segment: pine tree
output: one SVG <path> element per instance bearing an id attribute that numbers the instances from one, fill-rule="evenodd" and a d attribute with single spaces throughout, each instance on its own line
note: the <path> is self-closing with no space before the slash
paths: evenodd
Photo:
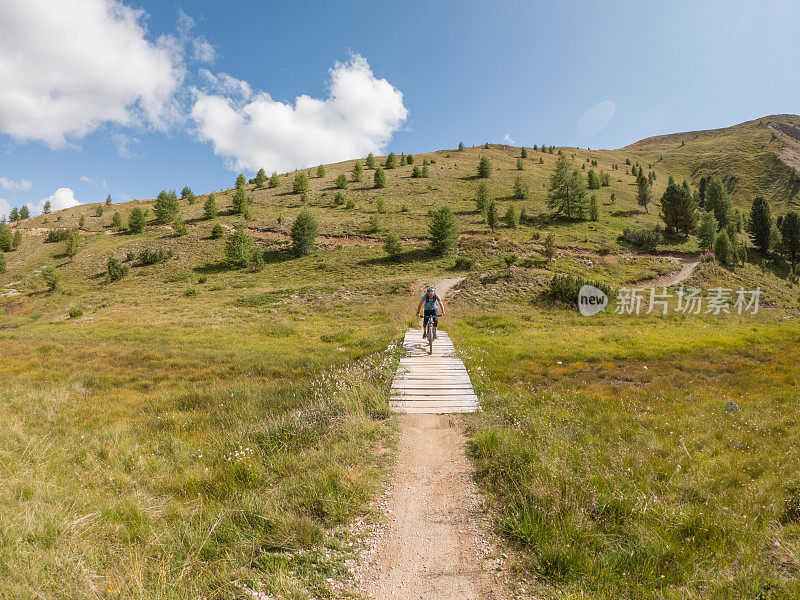
<path id="1" fill-rule="evenodd" d="M 384 249 L 391 260 L 396 260 L 402 251 L 402 245 L 399 236 L 394 232 L 388 232 L 384 241 Z"/>
<path id="2" fill-rule="evenodd" d="M 488 157 L 481 157 L 477 170 L 479 178 L 487 178 L 491 177 L 492 171 L 492 166 L 490 161 Z"/>
<path id="3" fill-rule="evenodd" d="M 253 252 L 253 239 L 244 229 L 239 229 L 228 236 L 225 242 L 225 257 L 230 266 L 234 268 L 242 268 L 248 266 L 252 258 Z"/>
<path id="4" fill-rule="evenodd" d="M 374 178 L 374 188 L 381 189 L 386 188 L 387 184 L 387 180 L 385 172 L 382 168 L 378 167 L 375 171 Z"/>
<path id="5" fill-rule="evenodd" d="M 514 181 L 513 188 L 513 195 L 515 199 L 528 199 L 530 195 L 529 187 L 520 176 L 517 176 Z"/>
<path id="6" fill-rule="evenodd" d="M 497 207 L 495 201 L 490 199 L 486 206 L 485 213 L 486 222 L 490 229 L 494 232 L 499 223 L 499 216 Z"/>
<path id="7" fill-rule="evenodd" d="M 458 145 L 458 149 L 459 151 L 463 151 L 465 147 L 463 141 L 460 141 Z"/>
<path id="8" fill-rule="evenodd" d="M 403 154 L 401 154 L 400 161 L 400 166 L 406 166 L 407 162 L 406 156 Z"/>
<path id="9" fill-rule="evenodd" d="M 390 152 L 387 157 L 383 166 L 387 169 L 394 169 L 397 165 L 397 158 L 394 152 Z"/>
<path id="10" fill-rule="evenodd" d="M 62 275 L 62 273 L 56 270 L 54 266 L 50 265 L 44 268 L 42 272 L 42 276 L 44 280 L 48 287 L 48 291 L 53 291 L 57 289 L 59 285 Z"/>
<path id="11" fill-rule="evenodd" d="M 557 214 L 561 214 L 568 218 L 580 218 L 583 204 L 586 196 L 586 189 L 583 183 L 583 179 L 578 171 L 573 170 L 571 164 L 563 153 L 557 158 L 555 170 L 551 176 L 548 197 L 548 207 Z"/>
<path id="12" fill-rule="evenodd" d="M 421 177 L 424 178 L 428 178 L 430 177 L 429 168 L 427 165 L 423 165 L 421 173 Z"/>
<path id="13" fill-rule="evenodd" d="M 10 222 L 14 222 L 18 221 L 20 217 L 19 213 L 19 209 L 17 207 L 13 207 L 11 211 L 10 210 L 9 220 Z"/>
<path id="14" fill-rule="evenodd" d="M 85 229 L 86 224 L 86 220 L 85 215 L 81 214 L 79 221 L 78 228 L 82 230 Z"/>
<path id="15" fill-rule="evenodd" d="M 528 158 L 528 153 L 526 148 L 524 147 L 522 147 L 520 157 L 524 159 Z"/>
<path id="16" fill-rule="evenodd" d="M 128 222 L 128 232 L 135 235 L 143 232 L 146 222 L 146 212 L 142 209 L 136 206 L 129 215 Z"/>
<path id="17" fill-rule="evenodd" d="M 0 275 L 5 274 L 7 270 L 7 264 L 6 260 L 5 253 L 4 251 L 0 250 Z"/>
<path id="18" fill-rule="evenodd" d="M 706 176 L 701 176 L 698 186 L 699 202 L 699 207 L 705 209 L 705 204 L 706 190 L 708 179 Z"/>
<path id="19" fill-rule="evenodd" d="M 448 205 L 445 205 L 433 212 L 429 226 L 430 242 L 431 251 L 436 255 L 443 255 L 450 251 L 454 250 L 457 244 L 458 233 L 454 214 Z"/>
<path id="20" fill-rule="evenodd" d="M 215 219 L 218 215 L 218 208 L 215 199 L 215 194 L 211 192 L 204 203 L 204 219 L 209 220 Z"/>
<path id="21" fill-rule="evenodd" d="M 322 164 L 317 167 L 316 174 L 317 178 L 322 178 L 325 176 L 326 172 L 325 168 Z"/>
<path id="22" fill-rule="evenodd" d="M 303 209 L 299 214 L 292 226 L 290 234 L 292 241 L 292 246 L 295 253 L 300 256 L 309 254 L 314 248 L 314 242 L 317 236 L 318 230 L 317 222 L 307 209 Z"/>
<path id="23" fill-rule="evenodd" d="M 51 202 L 52 201 L 48 200 L 44 202 L 43 209 L 43 214 L 47 215 L 51 213 L 52 207 Z"/>
<path id="24" fill-rule="evenodd" d="M 731 264 L 732 260 L 731 249 L 732 251 L 731 241 L 726 230 L 723 228 L 716 237 L 714 244 L 714 250 L 717 260 L 727 265 Z"/>
<path id="25" fill-rule="evenodd" d="M 478 186 L 476 192 L 476 211 L 482 214 L 485 212 L 488 205 L 491 200 L 489 191 L 488 184 L 482 181 Z"/>
<path id="26" fill-rule="evenodd" d="M 484 146 L 485 147 L 483 148 L 488 150 L 490 147 L 488 142 L 485 142 Z"/>
<path id="27" fill-rule="evenodd" d="M 363 168 L 359 162 L 356 162 L 353 167 L 352 174 L 352 178 L 353 182 L 361 182 L 363 178 Z"/>
<path id="28" fill-rule="evenodd" d="M 505 214 L 504 219 L 508 227 L 513 229 L 517 229 L 519 225 L 519 214 L 515 205 L 511 203 L 508 207 Z"/>
<path id="29" fill-rule="evenodd" d="M 250 203 L 250 200 L 243 187 L 239 187 L 241 188 L 237 188 L 232 200 L 232 208 L 235 213 L 243 215 L 247 210 Z"/>
<path id="30" fill-rule="evenodd" d="M 14 237 L 12 229 L 8 225 L 4 224 L 0 228 L 0 251 L 5 252 L 9 252 L 13 250 L 13 237 Z"/>
<path id="31" fill-rule="evenodd" d="M 517 161 L 516 166 L 517 170 L 521 171 L 524 170 L 524 164 L 522 158 L 518 158 Z"/>
<path id="32" fill-rule="evenodd" d="M 29 207 L 25 204 L 26 205 L 23 205 L 19 212 L 19 220 L 25 220 L 29 218 L 30 216 L 30 211 Z"/>
<path id="33" fill-rule="evenodd" d="M 589 205 L 589 219 L 592 221 L 599 221 L 599 205 L 598 200 L 596 194 L 592 194 L 590 198 Z"/>
<path id="34" fill-rule="evenodd" d="M 303 194 L 308 192 L 309 186 L 309 179 L 305 172 L 300 172 L 295 175 L 293 183 L 293 193 L 298 194 Z"/>
<path id="35" fill-rule="evenodd" d="M 95 217 L 101 217 L 104 213 L 104 206 L 100 204 L 96 207 L 95 212 Z"/>
<path id="36" fill-rule="evenodd" d="M 218 239 L 222 237 L 224 233 L 224 231 L 222 227 L 219 223 L 215 223 L 212 227 L 210 237 L 213 239 Z"/>
<path id="37" fill-rule="evenodd" d="M 637 189 L 637 203 L 644 208 L 646 212 L 650 212 L 648 206 L 652 197 L 651 187 L 647 179 L 640 168 L 636 179 Z"/>
<path id="38" fill-rule="evenodd" d="M 241 172 L 237 177 L 236 179 L 235 186 L 237 188 L 244 188 L 247 182 L 245 176 Z"/>
<path id="39" fill-rule="evenodd" d="M 750 214 L 749 231 L 754 246 L 760 251 L 762 255 L 767 255 L 770 248 L 770 233 L 773 226 L 773 221 L 770 206 L 766 199 L 762 197 L 758 197 L 753 200 Z"/>
<path id="40" fill-rule="evenodd" d="M 177 194 L 174 190 L 169 192 L 162 190 L 158 195 L 153 206 L 156 222 L 160 224 L 172 223 L 178 215 L 180 210 Z"/>
<path id="41" fill-rule="evenodd" d="M 419 167 L 420 166 L 415 165 L 412 170 L 412 175 L 411 173 L 412 178 L 417 178 L 421 177 L 421 171 Z"/>
<path id="42" fill-rule="evenodd" d="M 112 198 L 110 194 L 108 194 L 106 199 L 105 202 L 106 206 L 110 206 L 112 203 Z"/>
<path id="43" fill-rule="evenodd" d="M 706 186 L 705 193 L 705 209 L 713 211 L 720 228 L 728 228 L 734 224 L 732 201 L 722 181 L 717 175 L 711 177 Z"/>
<path id="44" fill-rule="evenodd" d="M 111 226 L 116 230 L 120 230 L 122 227 L 122 219 L 120 214 L 119 211 L 115 211 L 114 216 L 113 214 L 112 219 Z"/>
<path id="45" fill-rule="evenodd" d="M 800 217 L 797 212 L 792 211 L 787 214 L 782 221 L 780 230 L 782 235 L 783 248 L 786 254 L 787 259 L 791 262 L 792 270 L 796 272 L 796 264 L 799 257 L 800 259 Z"/>
<path id="46" fill-rule="evenodd" d="M 366 167 L 369 169 L 374 169 L 376 165 L 375 157 L 374 157 L 373 153 L 369 153 L 365 161 Z"/>
<path id="47" fill-rule="evenodd" d="M 593 190 L 600 189 L 601 185 L 601 182 L 594 169 L 590 169 L 587 174 L 587 183 L 588 189 Z"/>
<path id="48" fill-rule="evenodd" d="M 255 185 L 262 189 L 268 180 L 265 170 L 261 167 L 258 171 L 254 180 Z"/>
<path id="49" fill-rule="evenodd" d="M 122 278 L 128 273 L 129 269 L 128 265 L 124 265 L 116 258 L 110 257 L 107 262 L 106 269 L 106 276 L 108 281 L 111 282 L 117 281 Z"/>
<path id="50" fill-rule="evenodd" d="M 410 154 L 406 156 L 406 161 L 408 165 L 413 165 L 414 163 L 414 156 L 411 154 Z"/>
<path id="51" fill-rule="evenodd" d="M 268 187 L 271 188 L 275 188 L 279 187 L 280 183 L 280 178 L 277 172 L 273 172 L 271 176 L 270 177 Z"/>
<path id="52" fill-rule="evenodd" d="M 718 223 L 714 215 L 713 211 L 703 211 L 700 222 L 698 233 L 701 249 L 708 251 L 712 250 L 719 228 Z"/>
<path id="53" fill-rule="evenodd" d="M 181 193 L 181 199 L 187 201 L 191 205 L 195 203 L 196 197 L 190 187 L 185 186 Z"/>
<path id="54" fill-rule="evenodd" d="M 347 177 L 344 173 L 340 173 L 337 178 L 335 185 L 337 189 L 347 189 L 348 185 Z"/>
<path id="55" fill-rule="evenodd" d="M 77 254 L 81 241 L 81 237 L 78 231 L 73 230 L 69 232 L 69 233 L 65 242 L 65 255 L 71 259 Z"/>

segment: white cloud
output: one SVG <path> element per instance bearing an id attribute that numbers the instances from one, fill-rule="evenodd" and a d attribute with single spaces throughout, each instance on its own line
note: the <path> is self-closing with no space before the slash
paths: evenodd
<path id="1" fill-rule="evenodd" d="M 512 145 L 516 145 L 516 142 L 511 137 L 509 133 L 506 133 L 502 139 L 504 143 Z"/>
<path id="2" fill-rule="evenodd" d="M 209 63 L 213 63 L 216 56 L 216 50 L 207 41 L 194 39 L 192 42 L 193 50 L 193 58 L 199 61 Z"/>
<path id="3" fill-rule="evenodd" d="M 90 178 L 87 176 L 84 175 L 79 177 L 80 181 L 88 183 L 89 182 L 91 182 Z"/>
<path id="4" fill-rule="evenodd" d="M 32 185 L 32 181 L 26 179 L 14 180 L 8 179 L 4 176 L 0 178 L 0 188 L 10 190 L 16 189 L 23 190 L 27 190 L 31 189 Z"/>
<path id="5" fill-rule="evenodd" d="M 36 204 L 30 203 L 26 203 L 33 213 L 38 213 L 42 212 L 45 202 L 49 200 L 51 203 L 51 210 L 56 211 L 76 206 L 81 204 L 75 197 L 74 191 L 70 188 L 62 187 L 57 189 L 54 193 L 47 197 L 43 198 Z"/>
<path id="6" fill-rule="evenodd" d="M 178 34 L 182 45 L 191 46 L 193 59 L 201 62 L 212 63 L 216 57 L 216 52 L 212 45 L 207 42 L 205 38 L 196 34 L 192 37 L 191 32 L 195 25 L 194 20 L 181 9 L 178 24 Z"/>
<path id="7" fill-rule="evenodd" d="M 206 69 L 200 69 L 199 73 L 205 83 L 205 88 L 207 92 L 213 92 L 220 95 L 231 97 L 238 100 L 246 100 L 251 98 L 253 94 L 251 86 L 245 81 L 237 79 L 224 72 L 215 75 Z"/>
<path id="8" fill-rule="evenodd" d="M 211 90 L 198 91 L 191 115 L 197 124 L 199 139 L 212 142 L 216 154 L 226 158 L 228 166 L 236 170 L 264 168 L 268 170 L 285 171 L 314 164 L 334 162 L 382 151 L 408 114 L 401 92 L 384 79 L 375 77 L 366 59 L 354 54 L 346 64 L 337 62 L 330 72 L 329 95 L 324 100 L 302 95 L 296 98 L 293 104 L 274 100 L 265 92 L 251 93 L 249 85 L 224 74 L 207 77 Z"/>
<path id="9" fill-rule="evenodd" d="M 133 137 L 123 133 L 114 133 L 111 137 L 120 156 L 124 158 L 130 158 L 134 156 L 129 146 L 141 142 L 138 138 Z"/>
<path id="10" fill-rule="evenodd" d="M 598 103 L 588 109 L 579 120 L 577 124 L 577 130 L 580 135 L 586 137 L 591 137 L 601 132 L 609 123 L 614 115 L 616 107 L 615 102 L 607 100 Z"/>
<path id="11" fill-rule="evenodd" d="M 27 0 L 23 2 L 4 1 L 0 22 L 0 131 L 19 141 L 40 140 L 53 147 L 63 147 L 69 139 L 79 139 L 106 123 L 128 126 L 151 125 L 161 129 L 177 117 L 174 95 L 184 80 L 183 55 L 171 36 L 163 36 L 154 43 L 145 38 L 146 33 L 140 22 L 144 12 L 129 8 L 116 0 Z"/>

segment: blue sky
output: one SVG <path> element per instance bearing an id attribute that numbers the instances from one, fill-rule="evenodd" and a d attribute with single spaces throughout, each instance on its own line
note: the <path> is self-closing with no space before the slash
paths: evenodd
<path id="1" fill-rule="evenodd" d="M 110 193 L 115 200 L 153 197 L 163 188 L 190 186 L 198 193 L 230 186 L 241 167 L 251 176 L 256 165 L 281 171 L 375 152 L 419 152 L 465 144 L 511 140 L 518 145 L 551 144 L 613 149 L 650 135 L 730 125 L 769 114 L 800 112 L 800 84 L 796 62 L 800 52 L 800 3 L 792 1 L 738 2 L 345 2 L 340 3 L 94 0 L 31 0 L 19 8 L 14 0 L 0 0 L 0 211 L 27 202 L 35 209 L 58 189 L 57 204 L 98 202 Z M 314 99 L 299 107 L 294 100 L 304 94 Z M 39 16 L 56 12 L 49 27 Z"/>

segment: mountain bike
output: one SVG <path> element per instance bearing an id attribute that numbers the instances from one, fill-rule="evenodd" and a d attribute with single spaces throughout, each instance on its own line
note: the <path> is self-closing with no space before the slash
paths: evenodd
<path id="1" fill-rule="evenodd" d="M 429 316 L 428 322 L 426 326 L 426 337 L 428 341 L 428 351 L 429 355 L 432 355 L 433 348 L 434 330 L 434 321 L 433 316 Z M 418 314 L 417 316 L 423 318 L 423 324 L 424 322 L 424 314 L 422 315 Z M 437 316 L 443 316 L 443 312 L 442 315 Z"/>

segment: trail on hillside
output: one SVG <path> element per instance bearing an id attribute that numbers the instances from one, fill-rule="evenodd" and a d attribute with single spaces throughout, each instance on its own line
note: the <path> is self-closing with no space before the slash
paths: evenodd
<path id="1" fill-rule="evenodd" d="M 635 285 L 639 287 L 651 287 L 674 286 L 688 279 L 692 274 L 700 261 L 699 257 L 689 256 L 668 256 L 668 258 L 676 261 L 681 265 L 678 270 L 662 275 L 656 277 L 635 282 Z"/>
<path id="2" fill-rule="evenodd" d="M 483 511 L 466 453 L 462 420 L 452 415 L 414 414 L 400 416 L 402 429 L 397 469 L 388 497 L 385 527 L 376 540 L 361 576 L 362 593 L 375 600 L 397 599 L 402 600 L 488 600 L 509 598 L 502 561 L 491 557 L 494 546 L 490 523 Z"/>

